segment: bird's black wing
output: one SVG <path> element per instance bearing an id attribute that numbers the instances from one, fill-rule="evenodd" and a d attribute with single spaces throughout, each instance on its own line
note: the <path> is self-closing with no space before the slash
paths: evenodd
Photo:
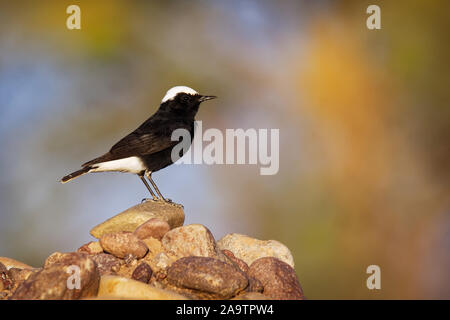
<path id="1" fill-rule="evenodd" d="M 190 130 L 190 126 L 183 122 L 179 122 L 162 119 L 154 119 L 150 118 L 137 129 L 123 138 L 112 147 L 108 153 L 100 157 L 83 164 L 83 166 L 86 166 L 101 162 L 110 161 L 135 156 L 143 156 L 152 154 L 174 146 L 180 142 L 171 140 L 172 132 L 179 128 Z"/>

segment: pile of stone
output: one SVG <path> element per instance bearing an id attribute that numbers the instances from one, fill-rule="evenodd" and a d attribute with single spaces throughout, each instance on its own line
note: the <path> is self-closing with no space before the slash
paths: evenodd
<path id="1" fill-rule="evenodd" d="M 241 299 L 248 300 L 271 299 L 304 299 L 303 293 L 295 272 L 293 258 L 288 248 L 279 242 L 272 240 L 264 241 L 238 234 L 229 234 L 216 242 L 210 231 L 205 226 L 198 224 L 184 225 L 184 213 L 181 205 L 156 201 L 146 201 L 119 214 L 93 228 L 90 233 L 99 241 L 92 241 L 82 246 L 75 252 L 64 253 L 56 252 L 50 255 L 41 268 L 35 268 L 9 258 L 0 257 L 0 299 L 177 299 Z"/>

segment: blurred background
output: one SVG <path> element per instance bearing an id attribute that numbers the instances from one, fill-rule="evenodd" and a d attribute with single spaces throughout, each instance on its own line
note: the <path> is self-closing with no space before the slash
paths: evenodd
<path id="1" fill-rule="evenodd" d="M 1 1 L 0 13 L 0 254 L 38 267 L 53 251 L 72 251 L 91 240 L 90 228 L 147 197 L 147 190 L 137 176 L 117 173 L 90 174 L 62 186 L 58 181 L 62 176 L 79 168 L 80 164 L 106 152 L 118 140 L 138 126 L 155 111 L 168 88 L 185 84 L 204 94 L 218 95 L 220 99 L 203 104 L 197 117 L 206 128 L 280 128 L 280 170 L 276 176 L 261 176 L 256 165 L 175 165 L 152 175 L 165 196 L 185 205 L 186 223 L 201 223 L 207 226 L 218 240 L 227 233 L 243 233 L 259 239 L 276 239 L 287 245 L 294 255 L 297 273 L 308 299 L 373 299 L 450 298 L 450 66 L 449 1 L 213 1 L 72 1 Z M 373 264 L 381 266 L 381 290 L 369 291 L 366 286 L 366 267 Z M 81 30 L 66 29 L 66 8 L 73 3 L 81 7 Z M 371 3 L 381 6 L 381 30 L 366 29 L 367 8 Z"/>

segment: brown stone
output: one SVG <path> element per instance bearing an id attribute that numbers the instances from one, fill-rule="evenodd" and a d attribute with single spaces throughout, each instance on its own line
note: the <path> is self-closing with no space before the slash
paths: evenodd
<path id="1" fill-rule="evenodd" d="M 8 270 L 8 274 L 11 279 L 13 279 L 14 282 L 21 282 L 27 280 L 29 276 L 36 272 L 40 271 L 40 269 L 26 269 L 12 268 Z"/>
<path id="2" fill-rule="evenodd" d="M 13 289 L 12 288 L 14 284 L 13 280 L 9 276 L 7 268 L 1 262 L 0 265 L 0 291 Z"/>
<path id="3" fill-rule="evenodd" d="M 249 270 L 248 275 L 257 279 L 261 282 L 264 288 L 263 294 L 272 299 L 281 300 L 299 300 L 304 299 L 303 292 L 294 269 L 288 264 L 276 258 L 271 257 L 259 258 L 251 264 Z"/>
<path id="4" fill-rule="evenodd" d="M 20 284 L 10 299 L 23 299 L 28 300 L 33 299 L 78 299 L 97 295 L 100 277 L 96 264 L 87 254 L 79 253 L 55 253 L 46 260 L 45 268 L 31 275 L 24 281 Z M 77 272 L 77 266 L 79 271 L 80 287 L 76 289 L 77 283 L 76 278 Z"/>
<path id="5" fill-rule="evenodd" d="M 222 253 L 230 259 L 239 269 L 245 273 L 247 273 L 249 269 L 249 267 L 246 262 L 234 256 L 234 255 L 231 251 L 227 250 L 222 250 Z"/>
<path id="6" fill-rule="evenodd" d="M 8 270 L 4 264 L 0 262 L 0 274 L 3 273 L 7 272 Z"/>
<path id="7" fill-rule="evenodd" d="M 127 254 L 131 254 L 139 258 L 144 257 L 148 250 L 148 249 L 144 242 L 138 239 L 137 236 L 130 232 L 116 232 L 118 233 L 104 234 L 100 239 L 100 243 L 102 247 L 106 252 L 110 253 L 119 258 L 124 258 Z"/>
<path id="8" fill-rule="evenodd" d="M 138 227 L 134 232 L 135 235 L 140 239 L 146 239 L 152 237 L 156 239 L 161 240 L 164 235 L 170 230 L 170 225 L 165 221 L 157 218 L 154 218 L 150 219 L 146 222 Z"/>
<path id="9" fill-rule="evenodd" d="M 192 289 L 212 294 L 221 299 L 227 299 L 237 294 L 248 286 L 248 281 L 245 275 L 234 267 L 217 259 L 206 257 L 191 256 L 180 259 L 173 263 L 168 270 L 167 277 L 168 283 L 181 288 Z"/>
<path id="10" fill-rule="evenodd" d="M 249 284 L 247 288 L 246 289 L 247 292 L 257 292 L 261 293 L 263 292 L 264 288 L 262 284 L 259 280 L 254 277 L 248 276 Z"/>
<path id="11" fill-rule="evenodd" d="M 152 270 L 150 266 L 146 263 L 145 262 L 141 262 L 136 268 L 133 272 L 131 278 L 133 279 L 141 282 L 148 283 L 152 275 Z"/>
<path id="12" fill-rule="evenodd" d="M 110 254 L 104 253 L 100 253 L 98 254 L 92 255 L 91 258 L 96 262 L 100 275 L 113 275 L 117 273 L 124 262 L 120 259 Z"/>

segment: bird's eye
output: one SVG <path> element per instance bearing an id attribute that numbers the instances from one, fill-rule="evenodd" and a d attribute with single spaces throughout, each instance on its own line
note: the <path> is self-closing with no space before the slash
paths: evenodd
<path id="1" fill-rule="evenodd" d="M 182 99 L 184 102 L 188 102 L 189 100 L 189 96 L 185 95 L 182 97 Z"/>

